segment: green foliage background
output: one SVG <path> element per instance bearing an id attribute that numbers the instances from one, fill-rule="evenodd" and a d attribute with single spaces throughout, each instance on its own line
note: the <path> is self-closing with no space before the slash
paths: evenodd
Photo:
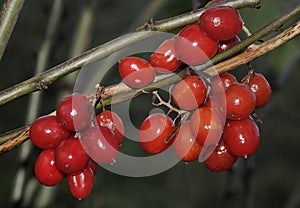
<path id="1" fill-rule="evenodd" d="M 300 71 L 298 71 L 300 63 L 300 41 L 299 37 L 276 50 L 252 62 L 256 71 L 263 72 L 270 82 L 273 89 L 273 95 L 270 104 L 263 109 L 258 111 L 259 116 L 264 120 L 264 124 L 260 126 L 261 132 L 261 144 L 257 153 L 246 161 L 240 159 L 231 172 L 219 173 L 213 173 L 206 169 L 203 164 L 196 162 L 188 164 L 180 163 L 171 169 L 158 175 L 142 178 L 130 178 L 117 175 L 100 168 L 92 194 L 86 200 L 78 201 L 72 198 L 64 181 L 56 190 L 52 200 L 48 207 L 81 207 L 136 208 L 170 207 L 174 208 L 189 207 L 253 207 L 257 208 L 272 207 L 300 207 L 300 170 L 298 154 L 300 147 L 300 96 L 299 92 L 300 84 Z M 33 75 L 38 51 L 44 37 L 52 1 L 27 0 L 22 11 L 5 53 L 0 63 L 0 89 L 4 89 L 23 80 L 29 78 Z M 140 13 L 150 1 L 142 0 L 123 1 L 119 0 L 98 0 L 95 5 L 95 11 L 92 28 L 90 49 L 126 33 Z M 80 0 L 66 0 L 64 3 L 63 18 L 60 23 L 47 69 L 61 63 L 68 59 L 68 53 L 72 44 L 72 35 L 82 7 L 88 1 Z M 253 32 L 262 27 L 296 4 L 298 0 L 262 0 L 261 9 L 244 9 L 240 11 L 249 29 Z M 14 178 L 19 165 L 18 158 L 20 147 L 0 156 L 0 207 L 9 207 Z M 0 131 L 4 132 L 23 125 L 25 121 L 28 104 L 28 95 L 0 107 Z M 62 79 L 44 93 L 40 110 L 40 115 L 48 113 L 55 109 L 58 102 L 57 95 L 62 88 L 72 90 L 72 86 L 66 85 Z M 153 18 L 162 19 L 192 10 L 192 0 L 174 0 L 168 2 Z M 37 156 L 38 150 L 34 150 L 27 165 L 27 182 L 33 175 L 32 167 Z M 240 78 L 246 73 L 246 67 L 241 67 L 233 72 Z M 135 110 L 143 112 L 143 106 L 137 106 Z M 207 1 L 201 0 L 202 5 Z M 143 118 L 134 118 L 140 120 Z"/>

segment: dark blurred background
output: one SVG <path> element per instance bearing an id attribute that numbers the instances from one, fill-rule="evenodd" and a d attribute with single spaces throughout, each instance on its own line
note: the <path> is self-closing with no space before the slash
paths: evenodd
<path id="1" fill-rule="evenodd" d="M 100 168 L 97 175 L 93 191 L 87 199 L 80 201 L 73 199 L 67 188 L 66 181 L 54 188 L 45 188 L 38 184 L 33 176 L 33 165 L 38 153 L 36 149 L 30 147 L 29 160 L 19 162 L 20 153 L 27 154 L 19 147 L 0 156 L 0 207 L 55 207 L 59 208 L 72 207 L 144 208 L 163 207 L 179 208 L 184 207 L 252 207 L 258 208 L 269 207 L 278 207 L 293 208 L 300 207 L 300 167 L 299 163 L 300 135 L 300 97 L 299 93 L 300 81 L 300 73 L 299 69 L 300 61 L 300 41 L 299 37 L 251 63 L 258 72 L 263 72 L 271 84 L 273 91 L 272 99 L 268 106 L 257 112 L 264 122 L 260 127 L 261 133 L 261 143 L 257 153 L 246 160 L 239 160 L 232 170 L 222 173 L 214 173 L 205 168 L 203 164 L 196 162 L 188 164 L 181 162 L 169 170 L 155 176 L 139 178 L 131 178 L 118 175 Z M 82 52 L 125 34 L 147 21 L 151 16 L 156 20 L 168 18 L 192 10 L 193 0 L 134 0 L 130 1 L 114 0 L 80 0 L 50 1 L 26 0 L 8 46 L 0 63 L 0 89 L 4 89 L 33 76 L 36 68 L 41 46 L 44 40 L 53 2 L 59 3 L 61 11 L 58 23 L 53 37 L 48 59 L 42 68 L 48 69 Z M 262 0 L 261 9 L 245 9 L 239 10 L 250 31 L 254 32 L 297 4 L 298 0 L 278 0 L 274 1 Z M 0 107 L 0 129 L 2 133 L 23 125 L 28 121 L 29 96 L 25 96 Z M 71 75 L 54 83 L 49 90 L 43 93 L 37 116 L 46 114 L 54 110 L 61 97 L 71 92 L 76 76 Z M 14 183 L 20 166 L 25 167 L 24 189 L 21 200 L 12 200 L 16 193 L 22 186 Z M 232 72 L 240 78 L 246 73 L 246 67 L 243 66 Z M 140 112 L 144 111 L 143 105 L 136 105 L 135 109 Z M 282 27 L 284 28 L 299 19 L 299 16 Z M 200 0 L 201 5 L 206 4 L 207 0 Z M 84 28 L 78 29 L 82 20 Z M 136 121 L 143 118 L 136 117 Z M 27 142 L 27 146 L 32 145 Z"/>

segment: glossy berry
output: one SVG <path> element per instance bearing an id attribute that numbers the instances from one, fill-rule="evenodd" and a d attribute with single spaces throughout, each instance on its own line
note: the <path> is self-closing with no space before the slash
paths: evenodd
<path id="1" fill-rule="evenodd" d="M 186 78 L 177 83 L 173 88 L 171 94 L 174 101 L 181 109 L 188 110 L 192 110 L 197 108 L 202 104 L 205 99 L 207 93 L 207 89 L 205 84 L 202 78 L 196 75 L 194 75 Z"/>
<path id="2" fill-rule="evenodd" d="M 56 111 L 56 114 L 58 122 L 60 123 L 62 127 L 68 130 L 74 131 L 78 131 L 88 127 L 93 119 L 94 114 L 94 110 L 88 99 L 83 95 L 79 93 L 73 93 L 73 94 L 66 96 L 59 104 Z"/>
<path id="3" fill-rule="evenodd" d="M 89 158 L 89 157 L 83 148 L 78 138 L 68 138 L 60 143 L 60 144 L 55 150 L 55 159 L 56 165 L 59 170 L 64 173 L 69 174 L 75 173 L 84 169 L 87 165 Z"/>
<path id="4" fill-rule="evenodd" d="M 186 26 L 178 34 L 175 39 L 175 48 L 177 56 L 181 61 L 189 65 L 198 65 L 203 63 L 207 61 L 215 55 L 217 51 L 218 45 L 217 41 L 214 40 L 209 37 L 203 32 L 198 23 L 194 23 Z"/>
<path id="5" fill-rule="evenodd" d="M 251 76 L 250 77 L 248 85 L 254 93 L 256 97 L 256 106 L 254 107 L 259 108 L 264 107 L 269 101 L 270 100 L 272 91 L 270 85 L 266 79 L 263 74 L 259 73 L 255 73 Z M 242 81 L 243 83 L 247 78 L 247 76 L 243 78 Z"/>
<path id="6" fill-rule="evenodd" d="M 220 78 L 222 82 L 223 87 L 226 89 L 230 87 L 233 83 L 237 83 L 237 80 L 235 76 L 234 75 L 227 72 L 222 73 L 220 74 Z"/>
<path id="7" fill-rule="evenodd" d="M 77 199 L 81 200 L 85 198 L 91 193 L 94 183 L 94 176 L 93 171 L 89 168 L 84 169 L 84 170 L 74 174 L 69 175 L 67 178 L 69 189 L 73 197 Z"/>
<path id="8" fill-rule="evenodd" d="M 212 153 L 206 159 L 204 162 L 205 166 L 212 171 L 219 172 L 225 171 L 231 168 L 236 161 L 237 159 L 237 157 L 233 156 L 229 153 L 227 148 L 224 143 L 222 139 L 221 139 L 219 143 Z"/>
<path id="9" fill-rule="evenodd" d="M 147 61 L 141 58 L 137 57 L 126 57 L 119 62 L 118 69 L 120 75 L 122 79 L 129 87 L 136 88 L 140 88 L 145 86 L 149 84 L 154 80 L 155 76 L 155 68 L 151 66 L 151 64 Z"/>
<path id="10" fill-rule="evenodd" d="M 256 124 L 252 119 L 249 118 L 238 121 L 228 120 L 228 121 L 225 126 L 224 131 L 223 137 L 225 145 L 227 146 L 228 150 L 233 156 L 242 157 L 247 157 L 253 154 L 257 149 L 259 145 L 260 141 L 259 129 L 258 128 Z"/>
<path id="11" fill-rule="evenodd" d="M 219 45 L 217 53 L 221 53 L 233 46 L 240 42 L 241 41 L 239 37 L 237 36 L 236 36 L 233 38 L 228 40 L 222 41 L 219 42 Z"/>
<path id="12" fill-rule="evenodd" d="M 175 53 L 175 40 L 173 39 L 167 39 L 169 40 L 165 40 L 159 47 L 150 57 L 150 62 L 152 66 L 156 68 L 156 70 L 160 73 L 169 73 L 175 70 L 181 65 L 181 61 L 177 59 L 177 57 Z"/>
<path id="13" fill-rule="evenodd" d="M 56 147 L 61 141 L 69 137 L 71 133 L 71 132 L 63 128 L 57 121 L 56 116 L 52 115 L 47 115 L 39 118 L 34 121 L 31 126 L 29 132 L 29 136 L 33 144 L 38 147 L 43 149 L 52 148 Z"/>
<path id="14" fill-rule="evenodd" d="M 105 110 L 96 116 L 96 121 L 98 126 L 100 126 L 108 128 L 114 133 L 116 139 L 117 139 L 119 145 L 123 140 L 125 134 L 124 125 L 121 119 L 118 115 L 118 114 L 112 111 L 106 110 Z"/>
<path id="15" fill-rule="evenodd" d="M 191 130 L 190 123 L 189 121 L 182 124 L 181 125 L 178 131 L 174 140 L 175 140 L 173 144 L 176 155 L 182 160 L 186 162 L 189 162 L 194 161 L 198 159 L 201 151 L 202 149 L 202 145 L 197 141 L 195 137 L 192 133 Z"/>
<path id="16" fill-rule="evenodd" d="M 167 142 L 165 141 L 171 134 L 174 130 L 174 125 L 172 120 L 167 115 L 159 113 L 155 113 L 147 117 L 142 123 L 139 129 L 138 134 L 139 141 L 141 146 L 145 151 L 149 153 L 154 154 L 160 153 L 167 149 L 172 143 L 173 139 Z"/>
<path id="17" fill-rule="evenodd" d="M 194 136 L 196 136 L 198 142 L 203 145 L 214 145 L 218 143 L 221 137 L 223 129 L 222 119 L 219 117 L 219 113 L 211 108 L 203 106 L 195 110 L 192 115 L 191 120 L 191 129 Z"/>
<path id="18" fill-rule="evenodd" d="M 52 186 L 56 185 L 64 179 L 64 174 L 57 169 L 55 161 L 55 154 L 54 149 L 46 149 L 41 152 L 36 161 L 34 167 L 35 176 L 39 182 L 43 185 L 48 186 Z"/>
<path id="19" fill-rule="evenodd" d="M 242 83 L 234 83 L 225 91 L 226 103 L 226 115 L 227 119 L 236 120 L 240 120 L 248 118 L 249 115 L 254 111 L 256 103 L 256 99 L 255 95 L 251 90 L 249 86 Z"/>
<path id="20" fill-rule="evenodd" d="M 236 83 L 237 83 L 237 80 L 235 76 L 227 72 L 225 72 L 220 74 L 218 75 L 220 76 L 214 76 L 212 79 L 211 90 L 210 95 L 217 96 L 223 96 L 225 92 L 225 91 L 231 84 Z"/>
<path id="21" fill-rule="evenodd" d="M 118 153 L 118 144 L 117 140 L 115 136 L 111 130 L 105 127 L 94 127 L 87 129 L 84 133 L 83 131 L 81 142 L 86 151 L 89 155 L 96 163 L 101 164 L 105 164 L 110 163 L 117 157 Z"/>
<path id="22" fill-rule="evenodd" d="M 203 31 L 204 32 L 211 38 L 215 40 L 228 40 L 234 38 L 240 31 L 242 27 L 242 20 L 238 11 L 235 9 L 231 7 L 225 6 L 218 6 L 220 7 L 216 7 L 209 9 L 202 13 L 200 17 L 200 26 Z"/>

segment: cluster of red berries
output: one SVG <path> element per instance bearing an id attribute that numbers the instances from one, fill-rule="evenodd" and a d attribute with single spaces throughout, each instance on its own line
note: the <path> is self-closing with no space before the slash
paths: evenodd
<path id="1" fill-rule="evenodd" d="M 186 162 L 190 162 L 199 159 L 203 160 L 206 167 L 213 171 L 218 172 L 228 170 L 234 164 L 238 157 L 246 158 L 251 155 L 257 150 L 260 140 L 259 129 L 251 115 L 256 108 L 260 108 L 266 105 L 270 99 L 271 95 L 271 89 L 269 83 L 262 74 L 258 73 L 247 75 L 242 79 L 241 83 L 237 81 L 235 76 L 227 72 L 220 75 L 220 80 L 212 82 L 212 89 L 210 96 L 206 99 L 207 88 L 206 84 L 199 76 L 195 75 L 186 78 L 176 84 L 171 92 L 174 103 L 180 108 L 190 113 L 190 117 L 180 124 L 178 129 L 175 128 L 175 122 L 167 115 L 160 113 L 156 113 L 151 115 L 144 120 L 140 127 L 138 136 L 142 147 L 146 152 L 153 154 L 161 153 L 172 145 L 177 156 L 182 160 Z M 215 90 L 220 84 L 225 91 L 221 91 Z M 175 131 L 177 133 L 172 136 Z"/>
<path id="2" fill-rule="evenodd" d="M 190 162 L 201 158 L 204 162 L 205 166 L 214 171 L 223 171 L 228 169 L 234 164 L 238 157 L 247 157 L 253 154 L 258 147 L 260 140 L 259 129 L 251 116 L 256 108 L 261 108 L 267 104 L 271 95 L 271 87 L 263 75 L 259 73 L 250 73 L 239 82 L 233 74 L 223 73 L 216 77 L 212 77 L 209 81 L 196 74 L 187 77 L 174 85 L 170 93 L 173 103 L 180 115 L 173 120 L 168 114 L 155 113 L 148 116 L 139 127 L 138 138 L 143 149 L 150 154 L 158 154 L 172 146 L 176 155 L 183 161 Z M 49 115 L 38 118 L 30 127 L 30 138 L 34 145 L 42 149 L 34 168 L 36 177 L 41 184 L 48 186 L 53 186 L 60 183 L 66 176 L 70 191 L 75 198 L 83 199 L 91 192 L 98 165 L 110 163 L 117 157 L 119 145 L 124 137 L 124 126 L 120 117 L 114 112 L 106 110 L 95 116 L 94 106 L 83 94 L 75 93 L 64 98 L 59 104 L 56 110 L 56 115 Z M 137 57 L 126 57 L 120 61 L 118 69 L 123 81 L 132 88 L 141 88 L 151 83 L 155 77 L 155 73 L 170 73 L 178 69 L 182 63 L 190 65 L 198 65 L 207 61 L 217 53 L 224 50 L 240 41 L 237 35 L 242 27 L 242 21 L 238 11 L 230 7 L 221 6 L 209 9 L 201 15 L 199 23 L 190 24 L 183 28 L 173 39 L 165 40 L 150 57 L 150 61 Z M 177 118 L 189 115 L 178 123 Z"/>
<path id="3" fill-rule="evenodd" d="M 78 199 L 83 199 L 91 192 L 94 182 L 94 176 L 98 169 L 98 164 L 110 163 L 117 155 L 118 151 L 118 145 L 123 139 L 124 131 L 124 127 L 122 122 L 118 115 L 106 109 L 94 118 L 94 109 L 88 99 L 83 94 L 75 93 L 65 97 L 59 104 L 56 111 L 56 115 L 48 115 L 40 117 L 31 124 L 29 135 L 31 140 L 34 145 L 44 150 L 39 155 L 36 161 L 34 169 L 36 177 L 41 184 L 48 186 L 53 186 L 60 183 L 66 176 L 70 191 L 73 196 Z"/>
<path id="4" fill-rule="evenodd" d="M 255 108 L 263 107 L 269 101 L 271 94 L 271 89 L 269 84 L 262 74 L 256 73 L 247 76 L 239 83 L 234 76 L 228 73 L 222 73 L 219 80 L 212 78 L 211 83 L 212 91 L 208 92 L 207 84 L 204 79 L 197 75 L 190 76 L 181 81 L 174 86 L 171 93 L 173 102 L 180 108 L 191 113 L 190 118 L 180 125 L 180 129 L 176 128 L 173 120 L 165 114 L 155 113 L 146 118 L 140 127 L 138 136 L 142 147 L 147 153 L 156 154 L 162 152 L 173 144 L 175 152 L 183 161 L 191 161 L 202 158 L 209 169 L 216 171 L 223 171 L 229 169 L 234 163 L 238 157 L 247 157 L 255 152 L 260 141 L 258 128 L 251 116 Z M 206 10 L 200 17 L 198 22 L 186 26 L 172 39 L 165 40 L 150 57 L 150 61 L 137 57 L 126 57 L 119 62 L 119 73 L 125 83 L 132 88 L 142 88 L 153 81 L 156 73 L 169 73 L 178 69 L 182 63 L 189 65 L 198 65 L 207 61 L 215 55 L 240 42 L 238 35 L 243 23 L 239 13 L 236 9 L 225 6 L 220 6 Z M 220 1 L 214 0 L 211 5 Z M 175 130 L 176 135 L 171 138 Z"/>

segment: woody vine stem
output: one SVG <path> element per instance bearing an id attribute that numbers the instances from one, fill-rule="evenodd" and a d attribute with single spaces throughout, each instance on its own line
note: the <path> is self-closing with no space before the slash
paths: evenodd
<path id="1" fill-rule="evenodd" d="M 152 21 L 138 28 L 135 32 L 125 35 L 88 51 L 79 56 L 54 67 L 43 73 L 0 92 L 0 105 L 3 105 L 21 96 L 40 90 L 46 90 L 53 82 L 62 77 L 81 68 L 86 65 L 115 52 L 131 44 L 144 39 L 152 35 L 151 31 L 168 31 L 191 23 L 197 21 L 202 12 L 210 7 L 201 9 L 164 20 L 158 21 Z M 273 32 L 281 29 L 282 25 L 300 14 L 300 4 L 297 4 L 292 10 L 287 12 L 238 44 L 211 59 L 211 62 L 195 67 L 194 70 L 208 71 L 212 65 L 219 73 L 231 70 L 240 65 L 244 64 L 273 50 L 288 41 L 300 34 L 300 21 L 264 43 L 257 45 L 254 44 L 256 41 Z M 143 89 L 137 90 L 133 90 L 127 87 L 123 84 L 119 84 L 114 86 L 110 86 L 104 89 L 104 99 L 102 103 L 104 105 L 112 104 L 112 96 L 114 96 L 114 102 L 120 102 L 142 94 L 148 91 L 152 91 L 158 88 L 169 85 L 189 75 L 190 68 L 188 67 L 176 75 L 172 75 L 167 77 L 163 76 L 158 76 L 155 82 L 147 86 Z M 28 139 L 29 126 L 25 126 L 0 135 L 0 155 L 18 146 Z M 233 0 L 225 1 L 218 5 L 225 5 L 237 8 L 250 7 L 258 7 L 260 0 Z M 228 57 L 246 48 L 244 52 L 232 58 L 225 60 Z"/>

